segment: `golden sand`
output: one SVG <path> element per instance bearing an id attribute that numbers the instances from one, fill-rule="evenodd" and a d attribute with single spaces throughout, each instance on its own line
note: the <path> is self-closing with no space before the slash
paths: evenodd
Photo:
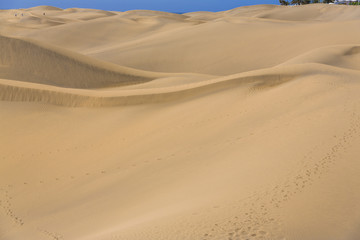
<path id="1" fill-rule="evenodd" d="M 112 12 L 88 9 L 60 9 L 46 6 L 27 9 L 0 11 L 0 240 L 224 240 L 248 239 L 281 240 L 360 240 L 360 29 L 360 7 L 316 4 L 313 5 L 285 7 L 270 5 L 243 7 L 223 12 L 199 12 L 180 14 L 151 11 Z"/>

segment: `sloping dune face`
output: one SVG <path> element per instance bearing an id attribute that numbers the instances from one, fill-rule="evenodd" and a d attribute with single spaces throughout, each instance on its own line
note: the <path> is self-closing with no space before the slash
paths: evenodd
<path id="1" fill-rule="evenodd" d="M 179 14 L 140 10 L 125 12 L 115 12 L 87 9 L 62 9 L 46 6 L 24 9 L 0 10 L 0 240 L 176 240 L 240 240 L 244 239 L 269 240 L 360 240 L 360 83 L 360 7 L 314 4 L 306 6 L 283 7 L 271 5 L 243 7 L 223 12 L 199 12 Z"/>
<path id="2" fill-rule="evenodd" d="M 82 88 L 95 88 L 106 87 L 110 85 L 123 85 L 149 81 L 154 74 L 134 70 L 96 60 L 74 53 L 48 47 L 44 47 L 38 44 L 22 40 L 0 36 L 1 48 L 1 54 L 0 61 L 4 69 L 0 74 L 4 74 L 2 78 L 6 77 L 11 79 L 28 82 L 33 82 L 63 87 Z"/>

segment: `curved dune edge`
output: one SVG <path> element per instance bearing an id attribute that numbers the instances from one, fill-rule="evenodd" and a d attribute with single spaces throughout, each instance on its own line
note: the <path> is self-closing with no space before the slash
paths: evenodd
<path id="1" fill-rule="evenodd" d="M 309 63 L 316 63 L 328 65 L 336 67 L 356 70 L 360 70 L 360 45 L 336 45 L 334 46 L 328 46 L 315 49 L 288 60 L 280 65 L 287 65 Z"/>
<path id="2" fill-rule="evenodd" d="M 52 86 L 1 79 L 0 82 L 0 100 L 5 101 L 14 101 L 37 102 L 72 107 L 88 107 L 119 106 L 160 103 L 172 101 L 181 100 L 206 94 L 224 89 L 240 86 L 248 84 L 252 90 L 261 89 L 278 85 L 285 83 L 298 77 L 317 74 L 328 75 L 357 75 L 359 71 L 339 68 L 332 66 L 314 63 L 280 66 L 275 68 L 265 69 L 227 76 L 201 82 L 178 86 L 153 89 L 117 90 L 102 90 L 72 89 L 56 87 Z"/>
<path id="3" fill-rule="evenodd" d="M 0 65 L 7 66 L 10 73 L 10 79 L 69 88 L 101 88 L 115 86 L 120 86 L 137 84 L 151 81 L 157 78 L 173 76 L 182 76 L 188 74 L 180 73 L 161 73 L 144 71 L 121 66 L 114 64 L 98 60 L 73 52 L 60 48 L 31 40 L 4 36 L 0 35 Z M 201 76 L 201 74 L 192 74 L 195 75 Z"/>

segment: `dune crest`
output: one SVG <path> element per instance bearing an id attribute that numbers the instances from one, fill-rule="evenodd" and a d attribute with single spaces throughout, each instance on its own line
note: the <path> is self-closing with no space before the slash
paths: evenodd
<path id="1" fill-rule="evenodd" d="M 43 11 L 47 10 L 54 11 L 62 11 L 63 9 L 57 7 L 51 6 L 42 5 L 42 6 L 33 7 L 28 9 L 28 10 L 32 11 L 36 11 L 38 10 Z"/>
<path id="2" fill-rule="evenodd" d="M 12 79 L 40 83 L 44 83 L 57 86 L 73 88 L 94 88 L 134 84 L 151 80 L 156 74 L 148 73 L 111 64 L 88 58 L 79 54 L 48 46 L 41 45 L 30 41 L 0 36 L 1 48 L 2 55 L 0 60 L 2 65 L 7 67 L 7 71 L 11 75 L 6 77 Z"/>

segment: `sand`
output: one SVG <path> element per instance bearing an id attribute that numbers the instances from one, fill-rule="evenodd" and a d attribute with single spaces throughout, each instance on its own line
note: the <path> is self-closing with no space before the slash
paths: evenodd
<path id="1" fill-rule="evenodd" d="M 360 7 L 316 4 L 306 6 L 288 6 L 262 5 L 239 8 L 223 12 L 199 12 L 180 14 L 141 10 L 122 12 L 87 9 L 61 9 L 47 6 L 0 11 L 0 240 L 180 240 L 245 239 L 284 240 L 360 240 L 360 73 Z"/>

